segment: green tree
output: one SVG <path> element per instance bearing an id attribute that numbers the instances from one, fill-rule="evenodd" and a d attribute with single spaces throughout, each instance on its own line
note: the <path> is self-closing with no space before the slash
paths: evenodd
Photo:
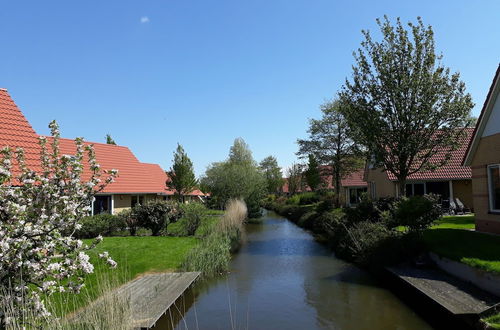
<path id="1" fill-rule="evenodd" d="M 254 159 L 248 146 L 243 139 L 237 138 L 230 149 L 229 156 L 226 161 L 212 163 L 207 169 L 204 176 L 200 179 L 203 190 L 211 193 L 212 202 L 216 204 L 219 208 L 223 208 L 229 199 L 242 199 L 246 202 L 248 209 L 249 217 L 257 217 L 261 215 L 260 205 L 266 191 L 266 181 L 263 175 Z"/>
<path id="2" fill-rule="evenodd" d="M 441 64 L 442 56 L 435 53 L 434 34 L 431 26 L 425 26 L 419 17 L 416 24 L 408 23 L 408 31 L 398 18 L 394 27 L 386 16 L 383 21 L 377 20 L 383 37 L 381 41 L 374 41 L 368 31 L 363 31 L 365 39 L 354 56 L 356 62 L 353 68 L 352 81 L 347 80 L 340 94 L 344 105 L 341 109 L 354 133 L 355 140 L 368 148 L 375 166 L 382 165 L 397 177 L 400 194 L 404 195 L 407 177 L 412 174 L 424 170 L 431 170 L 445 164 L 451 152 L 457 147 L 464 133 L 463 127 L 469 124 L 469 114 L 474 104 L 458 73 L 452 73 Z M 444 151 L 446 157 L 432 157 Z"/>
<path id="3" fill-rule="evenodd" d="M 184 196 L 188 194 L 193 191 L 197 184 L 197 181 L 195 176 L 192 162 L 183 148 L 179 143 L 175 152 L 174 151 L 173 165 L 168 173 L 169 177 L 169 181 L 166 183 L 169 188 L 175 190 L 175 194 L 178 196 L 179 200 L 184 200 Z"/>
<path id="4" fill-rule="evenodd" d="M 290 194 L 294 194 L 297 192 L 302 189 L 302 180 L 303 170 L 302 165 L 295 163 L 289 168 L 288 167 L 287 174 L 288 191 Z"/>
<path id="5" fill-rule="evenodd" d="M 322 180 L 320 171 L 319 164 L 316 159 L 316 158 L 313 154 L 309 154 L 308 159 L 308 163 L 307 168 L 304 172 L 304 176 L 306 180 L 307 184 L 311 189 L 312 191 L 316 191 L 321 184 Z"/>
<path id="6" fill-rule="evenodd" d="M 341 111 L 342 104 L 337 100 L 332 100 L 321 105 L 322 118 L 318 119 L 310 119 L 309 127 L 308 131 L 309 135 L 308 139 L 299 139 L 297 142 L 299 146 L 298 156 L 302 158 L 307 157 L 312 154 L 318 161 L 322 165 L 327 165 L 322 168 L 321 174 L 332 176 L 332 183 L 335 189 L 335 203 L 338 208 L 340 201 L 341 179 L 348 175 L 361 166 L 362 162 L 359 157 L 360 150 L 355 143 L 352 138 L 351 130 L 346 119 Z"/>
<path id="7" fill-rule="evenodd" d="M 267 183 L 267 192 L 271 194 L 277 193 L 281 188 L 283 184 L 283 179 L 281 169 L 278 165 L 277 159 L 273 156 L 269 156 L 265 158 L 260 162 L 260 168 L 263 173 Z"/>
<path id="8" fill-rule="evenodd" d="M 106 134 L 106 144 L 116 145 L 116 143 L 113 139 L 110 134 Z"/>

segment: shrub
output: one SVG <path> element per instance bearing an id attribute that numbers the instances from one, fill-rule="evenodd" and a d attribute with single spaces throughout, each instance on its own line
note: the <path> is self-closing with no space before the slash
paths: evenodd
<path id="1" fill-rule="evenodd" d="M 134 213 L 132 209 L 129 209 L 122 211 L 117 215 L 120 219 L 120 220 L 123 224 L 129 231 L 130 235 L 135 236 L 139 227 L 139 221 L 136 214 Z"/>
<path id="2" fill-rule="evenodd" d="M 125 229 L 125 225 L 121 218 L 117 216 L 106 213 L 102 213 L 94 216 L 89 216 L 82 219 L 82 226 L 79 230 L 75 232 L 75 237 L 82 238 L 94 238 L 100 235 L 105 236 L 110 236 L 114 232 Z"/>
<path id="3" fill-rule="evenodd" d="M 373 252 L 377 250 L 378 246 L 381 244 L 391 236 L 391 232 L 383 223 L 375 223 L 368 221 L 363 221 L 357 223 L 350 227 L 345 227 L 346 231 L 339 242 L 336 248 L 336 253 L 341 257 L 351 261 L 355 261 L 361 264 L 366 264 Z"/>
<path id="4" fill-rule="evenodd" d="M 205 215 L 206 209 L 204 205 L 199 203 L 190 203 L 181 205 L 182 218 L 179 222 L 185 227 L 185 231 L 189 237 L 190 236 L 193 235 L 200 224 L 202 219 Z"/>
<path id="5" fill-rule="evenodd" d="M 345 211 L 347 222 L 351 224 L 355 224 L 361 222 L 367 221 L 372 222 L 380 222 L 380 213 L 376 207 L 375 203 L 365 195 L 363 195 L 360 202 L 356 206 L 352 208 L 347 208 Z"/>
<path id="6" fill-rule="evenodd" d="M 419 231 L 429 227 L 434 221 L 441 217 L 442 211 L 440 204 L 438 202 L 438 197 L 434 195 L 426 195 L 422 196 L 415 196 L 408 198 L 403 198 L 395 204 L 395 208 L 392 216 L 388 220 L 388 226 L 392 227 L 403 226 L 408 227 L 410 231 Z"/>
<path id="7" fill-rule="evenodd" d="M 313 192 L 306 192 L 299 195 L 299 205 L 307 205 L 316 203 L 320 201 L 319 195 L 317 193 Z"/>
<path id="8" fill-rule="evenodd" d="M 336 239 L 339 235 L 344 229 L 345 221 L 345 215 L 343 210 L 339 208 L 340 209 L 335 209 L 330 211 L 321 213 L 314 225 L 314 231 L 321 232 L 329 238 Z"/>
<path id="9" fill-rule="evenodd" d="M 309 211 L 300 216 L 300 217 L 297 223 L 299 226 L 308 229 L 313 229 L 314 224 L 317 217 L 318 217 L 318 213 L 314 211 Z"/>
<path id="10" fill-rule="evenodd" d="M 167 224 L 171 222 L 175 222 L 179 216 L 179 208 L 177 203 L 165 201 L 151 201 L 142 205 L 138 204 L 133 208 L 133 212 L 137 218 L 138 221 L 141 226 L 151 230 L 153 236 L 158 236 L 162 230 L 166 230 Z"/>
<path id="11" fill-rule="evenodd" d="M 286 201 L 286 204 L 289 205 L 299 205 L 300 201 L 300 196 L 298 194 L 290 196 Z"/>

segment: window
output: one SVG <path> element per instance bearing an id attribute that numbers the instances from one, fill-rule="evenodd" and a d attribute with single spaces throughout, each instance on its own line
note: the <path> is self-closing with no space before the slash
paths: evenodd
<path id="1" fill-rule="evenodd" d="M 144 196 L 140 196 L 138 195 L 136 196 L 132 196 L 131 199 L 131 207 L 133 207 L 138 204 L 142 205 L 143 203 L 144 205 Z"/>
<path id="2" fill-rule="evenodd" d="M 93 204 L 93 215 L 101 214 L 102 213 L 111 213 L 111 196 L 96 195 Z"/>
<path id="3" fill-rule="evenodd" d="M 488 179 L 489 201 L 489 205 L 490 211 L 500 212 L 500 164 L 494 165 L 488 165 Z"/>
<path id="4" fill-rule="evenodd" d="M 367 189 L 366 187 L 364 188 L 349 188 L 349 205 L 354 205 L 358 203 L 361 199 L 363 193 L 366 193 Z"/>
<path id="5" fill-rule="evenodd" d="M 423 183 L 408 183 L 410 184 L 406 184 L 406 195 L 407 197 L 414 196 L 421 196 L 425 194 L 425 184 Z"/>

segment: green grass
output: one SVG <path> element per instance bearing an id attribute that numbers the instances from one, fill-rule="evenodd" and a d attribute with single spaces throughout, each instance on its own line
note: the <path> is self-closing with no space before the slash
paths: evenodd
<path id="1" fill-rule="evenodd" d="M 107 237 L 94 249 L 88 252 L 95 267 L 94 273 L 86 277 L 85 282 L 85 287 L 79 295 L 75 295 L 67 293 L 63 294 L 55 294 L 51 298 L 56 310 L 56 314 L 60 315 L 68 313 L 82 307 L 89 301 L 89 297 L 95 299 L 101 291 L 99 286 L 100 278 L 107 277 L 113 277 L 113 284 L 118 285 L 124 283 L 143 273 L 166 271 L 171 271 L 179 269 L 187 254 L 190 250 L 198 244 L 198 240 L 193 237 L 156 237 L 151 236 L 147 237 Z M 98 258 L 98 254 L 104 251 L 108 251 L 110 256 L 118 263 L 117 269 L 111 269 Z M 84 240 L 84 243 L 89 244 L 92 240 Z"/>
<path id="2" fill-rule="evenodd" d="M 443 257 L 463 263 L 473 267 L 500 274 L 500 236 L 489 235 L 472 231 L 446 228 L 437 228 L 424 231 L 424 240 L 429 250 Z"/>
<path id="3" fill-rule="evenodd" d="M 432 227 L 434 229 L 438 228 L 445 229 L 445 228 L 452 229 L 475 229 L 475 219 L 474 215 L 463 215 L 461 216 L 444 216 L 435 222 Z"/>
<path id="4" fill-rule="evenodd" d="M 491 328 L 496 329 L 500 329 L 500 313 L 483 319 L 483 321 L 487 323 Z"/>

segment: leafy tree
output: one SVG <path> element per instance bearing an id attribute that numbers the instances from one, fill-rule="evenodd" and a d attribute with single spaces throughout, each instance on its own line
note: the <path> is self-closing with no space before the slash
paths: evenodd
<path id="1" fill-rule="evenodd" d="M 383 21 L 376 20 L 384 38 L 380 41 L 374 41 L 368 31 L 363 31 L 365 39 L 354 56 L 356 62 L 353 68 L 352 80 L 346 82 L 340 94 L 344 105 L 341 110 L 354 134 L 356 141 L 367 147 L 373 158 L 374 165 L 383 165 L 385 169 L 393 173 L 398 180 L 400 195 L 405 195 L 406 181 L 408 176 L 419 171 L 428 170 L 444 165 L 449 157 L 451 151 L 457 147 L 464 133 L 463 127 L 468 125 L 468 119 L 473 103 L 458 73 L 451 74 L 449 68 L 445 68 L 441 63 L 442 56 L 436 54 L 432 27 L 424 25 L 420 17 L 416 24 L 408 23 L 408 31 L 398 18 L 394 27 L 386 16 Z M 444 152 L 447 157 L 433 158 L 438 152 Z"/>
<path id="2" fill-rule="evenodd" d="M 166 228 L 169 223 L 177 221 L 180 214 L 180 211 L 177 203 L 166 201 L 149 201 L 142 205 L 138 204 L 133 208 L 133 212 L 141 227 L 147 228 L 151 230 L 154 237 L 160 235 L 163 230 L 166 230 Z"/>
<path id="3" fill-rule="evenodd" d="M 266 192 L 266 181 L 257 164 L 252 157 L 252 153 L 243 139 L 237 138 L 230 150 L 229 156 L 226 161 L 213 163 L 209 166 L 201 180 L 202 189 L 211 193 L 212 202 L 216 204 L 219 208 L 223 208 L 230 199 L 243 199 L 246 203 L 248 207 L 249 217 L 257 217 L 261 215 L 260 204 Z"/>
<path id="4" fill-rule="evenodd" d="M 173 165 L 169 172 L 169 181 L 167 181 L 167 185 L 170 189 L 174 189 L 176 194 L 180 200 L 183 200 L 185 195 L 193 191 L 197 184 L 197 181 L 194 173 L 193 164 L 181 145 L 179 143 L 176 150 L 174 153 Z"/>
<path id="5" fill-rule="evenodd" d="M 295 163 L 287 170 L 287 175 L 288 191 L 290 194 L 294 194 L 300 190 L 301 190 L 302 182 L 302 165 Z"/>
<path id="6" fill-rule="evenodd" d="M 93 273 L 94 268 L 86 251 L 93 249 L 103 238 L 99 235 L 90 246 L 75 238 L 74 233 L 81 229 L 83 219 L 91 210 L 91 201 L 94 195 L 102 190 L 113 181 L 117 174 L 116 170 L 103 171 L 97 163 L 92 145 L 85 145 L 82 138 L 75 139 L 75 153 L 72 158 L 62 153 L 59 146 L 60 132 L 57 124 L 54 120 L 49 126 L 51 130 L 51 138 L 40 137 L 40 168 L 36 171 L 28 169 L 23 149 L 13 150 L 7 147 L 0 149 L 0 174 L 3 183 L 0 192 L 0 292 L 10 294 L 0 296 L 0 307 L 10 306 L 5 310 L 0 310 L 0 328 L 4 329 L 6 320 L 10 322 L 9 327 L 16 328 L 46 328 L 47 324 L 42 325 L 44 318 L 49 314 L 43 301 L 55 292 L 71 292 L 78 293 L 83 286 L 85 275 Z M 116 267 L 116 262 L 111 259 L 106 251 L 100 255 L 112 267 Z M 87 177 L 83 172 L 84 166 L 90 170 Z M 27 321 L 25 315 L 33 315 L 34 319 Z"/>
<path id="7" fill-rule="evenodd" d="M 260 162 L 260 168 L 263 173 L 267 183 L 267 191 L 272 194 L 278 192 L 281 188 L 283 184 L 283 181 L 281 169 L 278 165 L 277 159 L 273 156 L 269 156 L 265 158 Z"/>
<path id="8" fill-rule="evenodd" d="M 321 172 L 320 174 L 319 164 L 316 159 L 316 158 L 313 154 L 309 154 L 308 159 L 307 171 L 304 171 L 304 176 L 306 180 L 307 184 L 311 189 L 312 191 L 316 191 L 321 184 L 322 183 Z"/>
<path id="9" fill-rule="evenodd" d="M 348 175 L 361 166 L 359 156 L 359 149 L 352 139 L 351 135 L 351 131 L 346 119 L 341 111 L 342 104 L 337 100 L 332 100 L 321 105 L 322 117 L 319 119 L 310 119 L 310 122 L 308 131 L 309 135 L 308 139 L 298 139 L 299 151 L 296 153 L 301 157 L 305 157 L 312 154 L 322 165 L 326 165 L 322 170 L 322 175 L 331 175 L 333 185 L 335 189 L 335 202 L 336 206 L 340 206 L 339 193 L 341 190 L 341 179 Z"/>
<path id="10" fill-rule="evenodd" d="M 110 134 L 107 134 L 106 137 L 106 144 L 116 145 L 115 141 L 112 138 Z"/>

